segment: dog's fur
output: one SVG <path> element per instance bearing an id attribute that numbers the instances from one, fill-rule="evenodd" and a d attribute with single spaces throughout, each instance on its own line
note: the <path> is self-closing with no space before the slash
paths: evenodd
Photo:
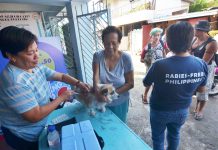
<path id="1" fill-rule="evenodd" d="M 89 93 L 85 93 L 78 88 L 75 89 L 75 92 L 80 93 L 76 95 L 76 99 L 87 107 L 89 112 L 91 116 L 95 116 L 96 112 L 95 113 L 95 109 L 97 109 L 102 112 L 105 112 L 106 110 L 105 106 L 106 106 L 107 103 L 111 103 L 113 100 L 118 98 L 118 96 L 116 95 L 114 95 L 115 88 L 114 87 L 112 84 L 98 84 L 98 89 L 99 93 L 107 97 L 107 102 L 104 102 L 98 99 L 94 92 L 94 90 L 92 86 L 90 86 L 90 90 L 91 89 Z"/>

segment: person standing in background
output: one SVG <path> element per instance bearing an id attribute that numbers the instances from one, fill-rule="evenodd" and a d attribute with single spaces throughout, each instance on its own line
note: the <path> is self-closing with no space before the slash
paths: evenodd
<path id="1" fill-rule="evenodd" d="M 203 111 L 205 107 L 206 103 L 206 102 L 209 98 L 209 93 L 212 87 L 214 78 L 215 68 L 216 65 L 214 59 L 215 59 L 215 55 L 217 51 L 218 48 L 217 43 L 213 38 L 209 36 L 208 32 L 210 31 L 210 26 L 209 22 L 204 20 L 205 21 L 199 21 L 195 26 L 195 37 L 196 37 L 193 41 L 191 49 L 191 53 L 195 56 L 199 58 L 204 60 L 207 64 L 208 70 L 208 77 L 206 87 L 206 91 L 203 93 L 196 92 L 197 101 L 196 106 L 194 112 L 194 116 L 196 120 L 201 120 L 203 117 Z"/>
<path id="2" fill-rule="evenodd" d="M 177 150 L 179 145 L 180 139 L 180 130 L 182 126 L 185 122 L 187 117 L 188 117 L 189 107 L 192 101 L 192 96 L 195 91 L 204 92 L 207 79 L 208 72 L 207 65 L 204 61 L 194 56 L 190 55 L 189 51 L 194 34 L 194 30 L 190 23 L 186 22 L 180 22 L 170 26 L 167 31 L 167 43 L 170 49 L 175 55 L 168 58 L 158 60 L 153 63 L 143 81 L 144 87 L 149 88 L 153 83 L 153 88 L 150 99 L 150 119 L 152 135 L 153 146 L 153 150 L 164 150 L 165 129 L 167 132 L 167 150 Z"/>
<path id="3" fill-rule="evenodd" d="M 163 41 L 161 39 L 161 35 L 163 31 L 161 28 L 153 28 L 150 32 L 150 41 L 145 47 L 142 51 L 141 56 L 141 62 L 145 64 L 147 72 L 148 70 L 153 63 L 157 60 L 164 58 L 166 56 L 165 49 L 165 45 Z M 142 100 L 144 104 L 148 104 L 147 96 L 150 89 L 151 88 L 146 88 L 143 95 L 142 96 Z"/>

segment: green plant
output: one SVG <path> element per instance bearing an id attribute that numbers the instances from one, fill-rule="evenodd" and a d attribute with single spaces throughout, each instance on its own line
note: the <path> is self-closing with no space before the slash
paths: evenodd
<path id="1" fill-rule="evenodd" d="M 218 7 L 218 0 L 212 0 L 214 1 L 210 1 L 208 4 L 209 7 Z"/>
<path id="2" fill-rule="evenodd" d="M 206 0 L 195 0 L 195 2 L 191 4 L 189 8 L 189 12 L 194 12 L 201 11 L 206 8 L 208 7 Z"/>
<path id="3" fill-rule="evenodd" d="M 202 11 L 207 9 L 211 7 L 215 7 L 218 6 L 218 0 L 195 0 L 194 3 L 192 3 L 189 7 L 189 12 L 193 12 Z"/>

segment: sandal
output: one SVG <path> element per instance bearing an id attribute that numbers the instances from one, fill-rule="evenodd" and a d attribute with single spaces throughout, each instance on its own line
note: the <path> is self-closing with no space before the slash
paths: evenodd
<path id="1" fill-rule="evenodd" d="M 191 111 L 191 114 L 195 116 L 197 112 L 198 111 L 193 110 L 195 111 Z"/>
<path id="2" fill-rule="evenodd" d="M 142 93 L 142 100 L 143 104 L 149 104 L 147 100 L 145 101 L 144 99 L 144 95 Z"/>
<path id="3" fill-rule="evenodd" d="M 203 119 L 203 114 L 198 114 L 196 113 L 194 117 L 196 121 L 197 120 L 199 121 Z"/>

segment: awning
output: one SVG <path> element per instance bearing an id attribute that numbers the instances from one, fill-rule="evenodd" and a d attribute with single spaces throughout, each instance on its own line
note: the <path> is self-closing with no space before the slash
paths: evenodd
<path id="1" fill-rule="evenodd" d="M 176 20 L 186 19 L 190 18 L 194 18 L 206 16 L 217 15 L 218 13 L 218 9 L 214 9 L 216 10 L 211 10 L 199 12 L 188 13 L 180 14 L 182 15 L 169 16 L 161 18 L 149 20 L 148 19 L 148 23 L 153 23 L 162 22 Z"/>

